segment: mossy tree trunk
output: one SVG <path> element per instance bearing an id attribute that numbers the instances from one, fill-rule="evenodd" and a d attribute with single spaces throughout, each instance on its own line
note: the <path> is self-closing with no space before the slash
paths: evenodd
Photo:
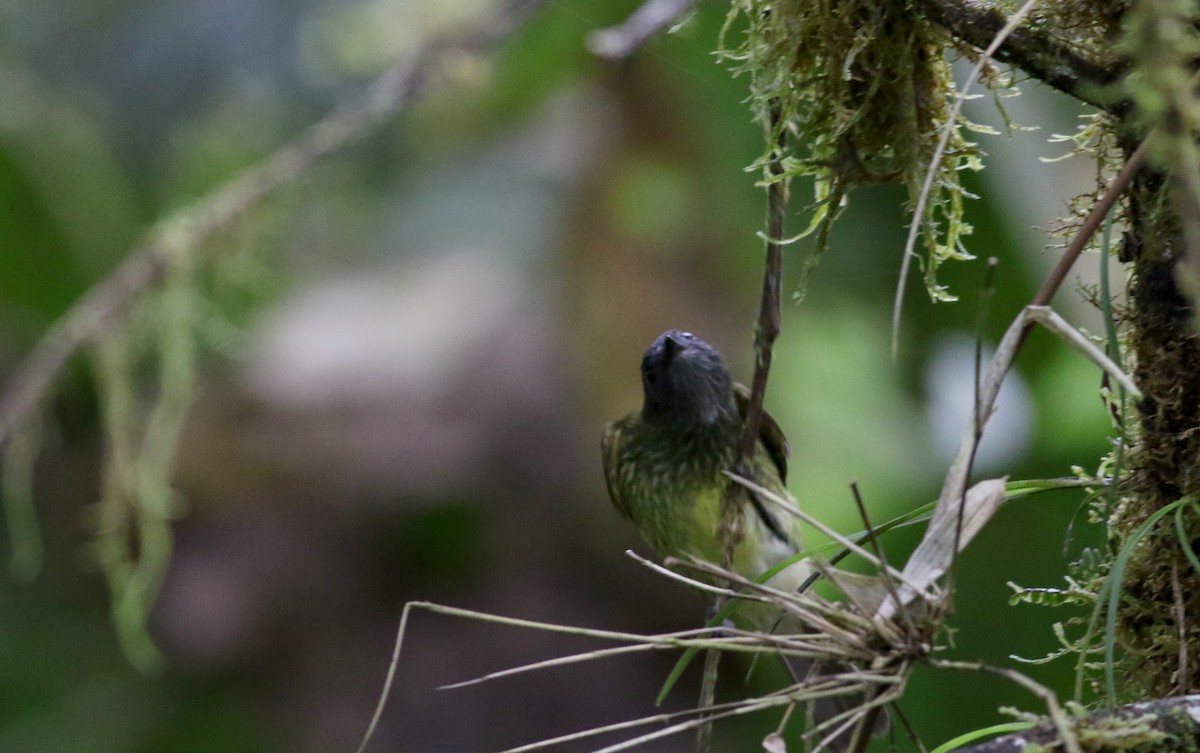
<path id="1" fill-rule="evenodd" d="M 1193 302 L 1184 295 L 1177 281 L 1177 269 L 1186 249 L 1171 194 L 1172 181 L 1159 172 L 1143 171 L 1132 187 L 1129 199 L 1129 228 L 1123 243 L 1123 256 L 1132 264 L 1131 303 L 1127 321 L 1130 348 L 1135 364 L 1134 379 L 1146 397 L 1137 407 L 1137 423 L 1129 434 L 1128 477 L 1121 491 L 1122 503 L 1111 520 L 1119 544 L 1156 511 L 1200 493 L 1200 340 L 1196 332 Z M 1170 517 L 1164 518 L 1135 549 L 1126 574 L 1118 631 L 1128 655 L 1126 662 L 1135 671 L 1120 673 L 1123 695 L 1130 699 L 1194 692 L 1200 687 L 1200 576 L 1182 549 L 1200 543 L 1200 517 L 1193 505 L 1183 505 L 1179 514 L 1185 536 L 1181 537 Z"/>

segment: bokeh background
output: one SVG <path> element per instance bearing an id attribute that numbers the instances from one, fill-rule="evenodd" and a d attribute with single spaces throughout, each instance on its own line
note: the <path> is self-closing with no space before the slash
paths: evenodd
<path id="1" fill-rule="evenodd" d="M 168 661 L 161 675 L 143 676 L 122 655 L 109 620 L 107 595 L 90 547 L 103 451 L 92 368 L 81 359 L 50 400 L 34 496 L 47 559 L 33 580 L 0 576 L 0 751 L 112 751 L 353 751 L 377 702 L 402 605 L 418 599 L 533 620 L 643 633 L 695 627 L 703 619 L 703 601 L 624 556 L 645 546 L 607 504 L 597 448 L 602 425 L 639 405 L 639 355 L 662 329 L 688 328 L 719 346 L 736 375 L 748 380 L 761 271 L 763 196 L 747 166 L 762 152 L 762 130 L 749 120 L 746 86 L 713 56 L 726 5 L 703 1 L 683 26 L 619 65 L 596 60 L 584 47 L 588 32 L 623 20 L 637 5 L 630 0 L 552 0 L 492 54 L 454 61 L 420 102 L 368 140 L 332 157 L 220 238 L 205 288 L 198 394 L 182 440 L 174 558 L 150 626 Z M 477 24 L 488 3 L 399 0 L 105 0 L 94 2 L 8 0 L 0 9 L 0 375 L 8 375 L 59 314 L 117 263 L 151 222 L 191 203 L 337 106 L 356 101 L 372 77 L 427 36 Z M 934 305 L 911 280 L 897 363 L 888 354 L 890 308 L 907 226 L 902 190 L 886 186 L 854 193 L 802 302 L 787 302 L 767 404 L 792 439 L 791 489 L 804 506 L 846 532 L 860 529 L 847 484 L 856 479 L 878 522 L 933 500 L 971 403 L 972 361 L 983 263 L 953 263 L 941 275 L 963 302 Z M 652 701 L 675 657 L 662 652 L 549 670 L 456 691 L 436 686 L 603 643 L 419 612 L 413 619 L 392 696 L 372 751 L 491 751 L 655 712 Z M 983 339 L 993 343 L 1056 258 L 1052 229 L 1072 196 L 1091 190 L 1096 169 L 1084 158 L 1048 163 L 1068 150 L 1049 136 L 1076 130 L 1081 109 L 1027 81 L 1020 97 L 971 101 L 969 117 L 1005 130 L 997 103 L 1021 129 L 979 139 L 989 168 L 970 179 L 971 252 L 1000 260 Z M 1050 626 L 1068 613 L 1007 605 L 1009 583 L 1058 586 L 1065 564 L 1099 537 L 1076 518 L 1082 495 L 1062 492 L 1010 504 L 962 558 L 946 656 L 1014 666 L 1011 655 L 1038 657 L 1057 648 Z M 1022 356 L 980 460 L 980 472 L 1038 479 L 1096 466 L 1110 435 L 1094 368 L 1040 332 Z M 927 746 L 1003 718 L 1000 705 L 1039 711 L 1037 700 L 998 677 L 919 671 L 902 706 Z M 717 750 L 753 750 L 779 720 L 764 715 L 717 727 Z M 1057 305 L 1073 322 L 1099 332 L 1099 315 L 1068 285 Z M 1069 694 L 1070 665 L 1026 667 L 1031 675 Z M 788 248 L 784 291 L 793 292 L 811 244 Z M 697 666 L 665 703 L 672 710 L 695 703 Z M 724 694 L 742 694 L 747 665 L 728 659 Z M 802 229 L 811 186 L 795 185 L 793 230 Z M 916 542 L 911 530 L 885 542 L 897 560 Z M 1072 277 L 1093 285 L 1100 261 L 1091 256 Z M 764 665 L 748 681 L 761 691 L 779 677 Z M 647 749 L 690 751 L 688 734 Z M 594 750 L 595 740 L 556 749 Z"/>

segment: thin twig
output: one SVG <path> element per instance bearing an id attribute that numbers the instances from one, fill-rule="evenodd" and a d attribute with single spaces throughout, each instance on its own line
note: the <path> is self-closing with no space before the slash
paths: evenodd
<path id="1" fill-rule="evenodd" d="M 755 368 L 742 438 L 739 464 L 745 466 L 754 457 L 759 437 L 765 392 L 772 360 L 773 344 L 781 329 L 781 295 L 782 253 L 788 197 L 788 183 L 785 177 L 782 162 L 786 147 L 786 129 L 777 128 L 781 115 L 777 105 L 772 111 L 770 127 L 780 131 L 773 156 L 766 168 L 768 185 L 768 203 L 765 265 L 759 315 L 755 333 Z"/>
<path id="2" fill-rule="evenodd" d="M 928 749 L 901 708 L 897 700 L 889 706 L 892 717 L 899 720 L 909 738 L 916 746 L 920 753 L 928 753 Z"/>
<path id="3" fill-rule="evenodd" d="M 879 540 L 868 516 L 858 485 L 857 481 L 852 481 L 850 485 L 866 533 L 866 537 L 879 561 L 887 565 L 887 560 L 882 548 L 882 544 Z M 886 588 L 890 597 L 895 603 L 901 604 L 896 587 L 896 584 L 889 571 L 890 567 L 886 566 L 879 569 L 880 577 Z M 909 634 L 914 634 L 915 630 L 907 610 L 899 610 Z"/>
<path id="4" fill-rule="evenodd" d="M 1129 157 L 1125 164 L 1089 213 L 1056 266 L 1031 301 L 1029 305 L 1040 306 L 1047 306 L 1064 281 L 1069 271 L 1103 223 L 1111 208 L 1122 195 L 1134 176 L 1145 162 L 1147 147 L 1144 140 Z"/>

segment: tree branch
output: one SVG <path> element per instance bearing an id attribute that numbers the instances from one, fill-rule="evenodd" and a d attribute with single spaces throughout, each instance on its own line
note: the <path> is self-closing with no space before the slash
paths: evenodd
<path id="1" fill-rule="evenodd" d="M 1200 736 L 1200 694 L 1144 702 L 1105 710 L 1074 721 L 1072 725 L 1077 736 L 1091 740 L 1090 750 L 1150 750 L 1168 753 L 1194 750 L 1195 742 Z M 982 744 L 960 749 L 960 753 L 1015 753 L 1028 750 L 1053 750 L 1062 744 L 1060 732 L 1052 723 L 1043 722 L 1026 731 L 1001 737 Z"/>
<path id="2" fill-rule="evenodd" d="M 1128 108 L 1128 100 L 1118 98 L 1111 89 L 1123 72 L 1120 67 L 1106 65 L 1083 54 L 1045 29 L 1026 25 L 1014 30 L 995 55 L 996 59 L 1019 68 L 1035 78 L 1083 102 L 1116 115 L 1122 115 Z M 1007 16 L 1002 5 L 981 0 L 915 0 L 915 8 L 928 19 L 945 29 L 956 38 L 981 49 L 986 48 L 1006 23 Z"/>

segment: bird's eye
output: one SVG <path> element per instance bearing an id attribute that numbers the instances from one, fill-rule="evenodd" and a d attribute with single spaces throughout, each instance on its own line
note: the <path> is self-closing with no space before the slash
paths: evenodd
<path id="1" fill-rule="evenodd" d="M 644 374 L 644 378 L 647 383 L 652 385 L 657 382 L 657 376 L 656 372 L 652 371 L 646 371 Z"/>

